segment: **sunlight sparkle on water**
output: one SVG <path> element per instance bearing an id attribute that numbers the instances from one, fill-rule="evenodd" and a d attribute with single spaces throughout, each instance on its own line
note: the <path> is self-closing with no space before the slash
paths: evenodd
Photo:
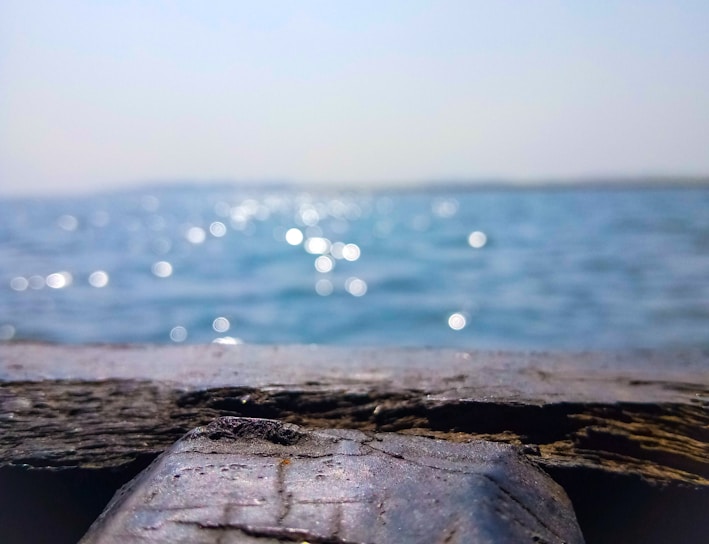
<path id="1" fill-rule="evenodd" d="M 15 336 L 16 330 L 14 326 L 9 324 L 5 324 L 0 326 L 0 341 L 6 341 L 11 340 Z"/>
<path id="2" fill-rule="evenodd" d="M 53 273 L 48 275 L 46 279 L 46 285 L 51 288 L 56 289 L 61 289 L 68 286 L 72 284 L 73 278 L 69 272 L 63 271 L 61 272 Z"/>
<path id="3" fill-rule="evenodd" d="M 457 331 L 461 330 L 466 327 L 467 323 L 466 316 L 461 313 L 457 312 L 450 315 L 448 319 L 448 325 L 452 330 Z"/>
<path id="4" fill-rule="evenodd" d="M 226 234 L 227 230 L 225 224 L 219 221 L 215 221 L 210 224 L 209 229 L 210 233 L 215 237 L 222 237 Z"/>
<path id="5" fill-rule="evenodd" d="M 206 233 L 204 229 L 200 227 L 194 226 L 188 229 L 185 236 L 187 240 L 191 243 L 196 245 L 201 244 L 205 241 L 206 237 Z"/>
<path id="6" fill-rule="evenodd" d="M 317 271 L 323 273 L 327 273 L 333 270 L 334 266 L 334 262 L 332 258 L 325 255 L 321 255 L 315 259 L 314 266 Z"/>
<path id="7" fill-rule="evenodd" d="M 358 245 L 351 243 L 347 243 L 342 249 L 342 255 L 345 260 L 350 261 L 355 261 L 359 259 L 361 254 L 361 251 Z"/>
<path id="8" fill-rule="evenodd" d="M 331 295 L 334 289 L 332 282 L 328 279 L 319 279 L 315 285 L 315 290 L 318 295 L 323 296 L 327 296 Z"/>
<path id="9" fill-rule="evenodd" d="M 303 234 L 300 229 L 296 228 L 291 228 L 286 232 L 285 237 L 286 242 L 291 245 L 296 246 L 303 242 Z"/>
<path id="10" fill-rule="evenodd" d="M 29 285 L 29 281 L 25 278 L 21 276 L 11 278 L 10 285 L 11 289 L 18 291 L 25 291 Z"/>
<path id="11" fill-rule="evenodd" d="M 66 214 L 68 215 L 63 215 L 58 218 L 57 221 L 58 226 L 64 230 L 69 231 L 75 231 L 78 226 L 78 220 L 75 216 Z"/>
<path id="12" fill-rule="evenodd" d="M 187 339 L 188 335 L 186 327 L 181 326 L 176 326 L 171 329 L 170 334 L 170 339 L 174 342 L 183 342 Z"/>
<path id="13" fill-rule="evenodd" d="M 157 277 L 162 278 L 166 278 L 171 276 L 173 272 L 172 264 L 166 261 L 158 261 L 152 265 L 152 273 Z"/>
<path id="14" fill-rule="evenodd" d="M 331 243 L 327 238 L 319 237 L 313 237 L 306 239 L 304 246 L 306 251 L 311 254 L 324 254 L 329 252 Z"/>
<path id="15" fill-rule="evenodd" d="M 453 199 L 435 199 L 432 205 L 432 209 L 433 213 L 442 218 L 448 218 L 452 217 L 457 213 L 459 205 L 457 200 Z"/>
<path id="16" fill-rule="evenodd" d="M 101 288 L 106 286 L 109 282 L 109 276 L 105 271 L 101 270 L 97 270 L 90 274 L 88 281 L 91 286 L 97 288 Z"/>
<path id="17" fill-rule="evenodd" d="M 345 285 L 345 289 L 352 295 L 356 297 L 360 297 L 365 295 L 367 291 L 367 285 L 365 281 L 359 278 L 355 277 L 351 277 L 346 280 Z"/>
<path id="18" fill-rule="evenodd" d="M 481 248 L 485 246 L 487 242 L 487 237 L 485 233 L 480 231 L 474 231 L 469 234 L 468 238 L 468 242 L 471 247 L 477 249 Z"/>
<path id="19" fill-rule="evenodd" d="M 236 345 L 243 344 L 243 340 L 239 338 L 228 336 L 223 337 L 218 337 L 211 341 L 215 344 L 230 345 Z"/>
<path id="20" fill-rule="evenodd" d="M 225 332 L 230 329 L 230 324 L 229 320 L 225 317 L 217 317 L 213 322 L 212 326 L 215 331 L 221 333 Z"/>

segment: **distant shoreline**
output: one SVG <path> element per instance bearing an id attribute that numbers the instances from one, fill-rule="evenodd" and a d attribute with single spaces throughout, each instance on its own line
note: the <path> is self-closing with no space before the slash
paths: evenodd
<path id="1" fill-rule="evenodd" d="M 362 182 L 318 182 L 263 180 L 187 180 L 130 182 L 123 186 L 116 184 L 87 189 L 67 189 L 53 188 L 43 193 L 38 191 L 0 193 L 0 201 L 43 198 L 53 199 L 74 198 L 142 192 L 149 193 L 160 193 L 188 189 L 203 191 L 241 191 L 266 192 L 271 191 L 333 193 L 347 192 L 368 193 L 415 193 L 428 192 L 433 193 L 491 191 L 550 191 L 607 190 L 617 191 L 632 190 L 689 190 L 709 188 L 709 176 L 622 176 L 608 177 L 552 178 L 548 179 L 520 180 L 504 178 L 438 179 L 403 181 Z"/>

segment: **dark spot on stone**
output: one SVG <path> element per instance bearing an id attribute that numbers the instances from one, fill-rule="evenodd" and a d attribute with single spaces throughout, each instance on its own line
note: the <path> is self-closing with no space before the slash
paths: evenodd
<path id="1" fill-rule="evenodd" d="M 211 440 L 231 440 L 248 438 L 265 440 L 279 445 L 294 445 L 301 439 L 302 434 L 289 424 L 271 420 L 241 418 L 228 416 L 219 418 L 205 426 L 194 430 L 188 438 L 193 439 L 205 436 Z"/>

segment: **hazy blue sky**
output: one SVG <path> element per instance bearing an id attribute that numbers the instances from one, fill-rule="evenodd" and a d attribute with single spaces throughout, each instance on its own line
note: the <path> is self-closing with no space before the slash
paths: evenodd
<path id="1" fill-rule="evenodd" d="M 398 1 L 246 2 L 1 0 L 0 5 L 0 192 L 76 190 L 149 180 L 206 179 L 375 182 L 495 176 L 522 180 L 555 177 L 655 174 L 709 175 L 709 1 L 666 1 Z"/>

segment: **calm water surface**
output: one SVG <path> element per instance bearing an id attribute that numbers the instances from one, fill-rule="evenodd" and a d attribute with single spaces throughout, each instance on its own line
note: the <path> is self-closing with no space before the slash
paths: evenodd
<path id="1" fill-rule="evenodd" d="M 381 346 L 440 346 L 517 349 L 709 348 L 709 189 L 647 189 L 421 190 L 361 193 L 305 192 L 291 190 L 182 186 L 63 199 L 6 199 L 0 202 L 0 338 L 4 341 L 28 339 L 64 342 L 310 343 Z"/>

